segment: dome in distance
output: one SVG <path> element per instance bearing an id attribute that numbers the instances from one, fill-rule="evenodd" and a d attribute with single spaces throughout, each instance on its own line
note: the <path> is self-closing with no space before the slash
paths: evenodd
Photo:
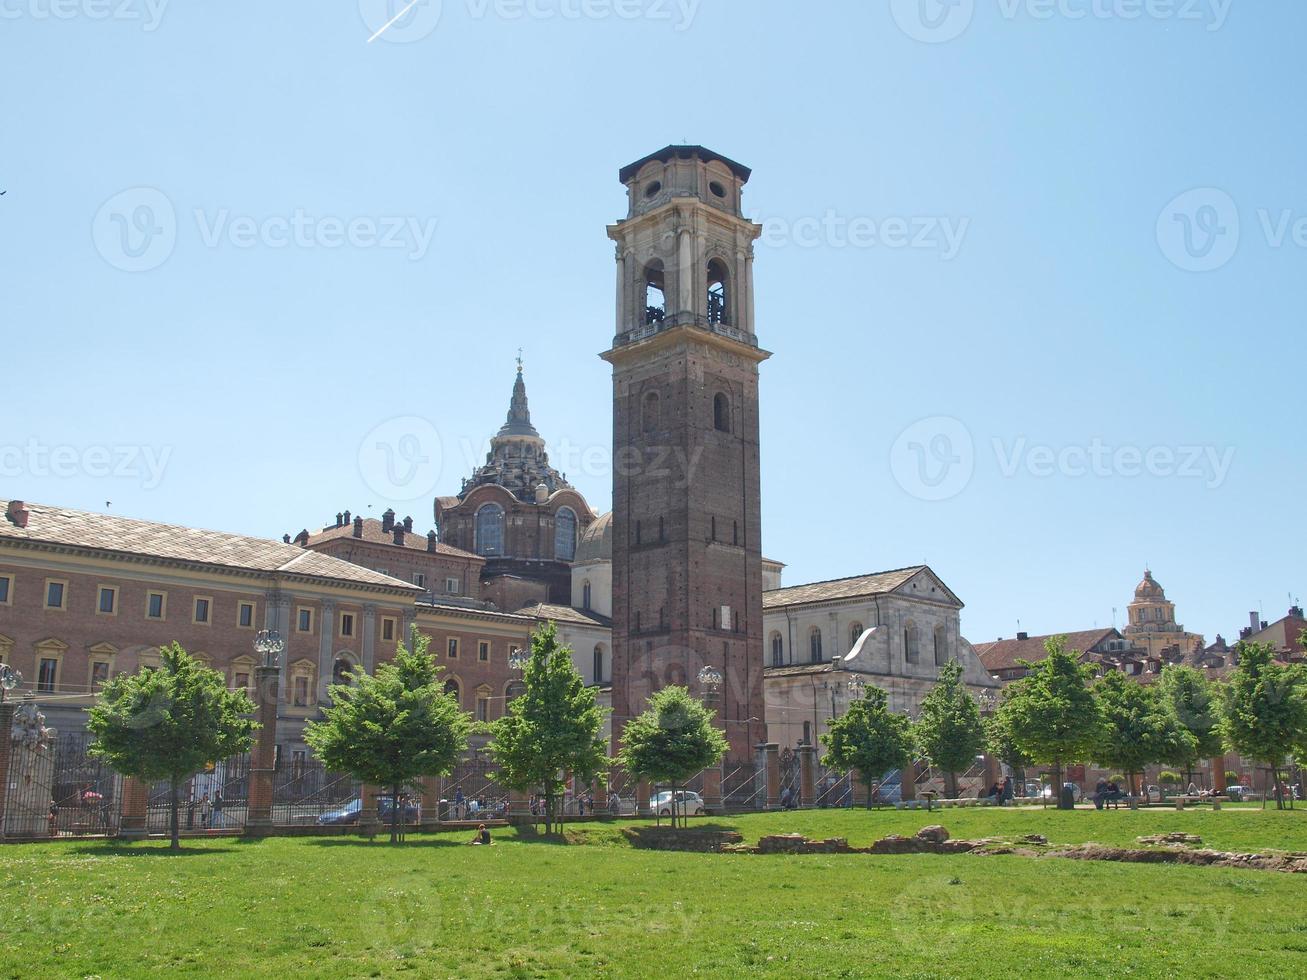
<path id="1" fill-rule="evenodd" d="M 1144 577 L 1135 590 L 1135 600 L 1165 599 L 1165 594 L 1163 588 L 1153 577 L 1151 571 L 1147 570 Z"/>
<path id="2" fill-rule="evenodd" d="M 581 535 L 577 548 L 574 561 L 578 563 L 597 561 L 612 561 L 612 511 L 602 515 L 590 524 Z"/>

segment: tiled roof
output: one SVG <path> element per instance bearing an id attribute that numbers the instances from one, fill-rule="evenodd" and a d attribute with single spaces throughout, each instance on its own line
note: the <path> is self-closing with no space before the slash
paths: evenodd
<path id="1" fill-rule="evenodd" d="M 1018 668 L 1018 661 L 1040 662 L 1047 656 L 1044 644 L 1051 636 L 1066 636 L 1066 650 L 1085 653 L 1116 633 L 1114 628 L 1106 628 L 1042 636 L 1032 636 L 1025 639 L 1010 639 L 987 643 L 973 644 L 974 649 L 987 669 L 991 672 Z"/>
<path id="2" fill-rule="evenodd" d="M 900 587 L 926 568 L 926 566 L 915 566 L 907 568 L 784 588 L 765 592 L 763 596 L 763 609 L 799 604 L 890 593 Z"/>
<path id="3" fill-rule="evenodd" d="M 8 510 L 9 501 L 0 501 L 0 540 L 14 540 L 86 549 L 227 568 L 269 573 L 275 572 L 417 592 L 421 590 L 404 582 L 335 558 L 280 542 L 229 533 L 182 527 L 30 503 L 25 505 L 29 513 L 27 528 L 20 528 L 2 514 Z"/>
<path id="4" fill-rule="evenodd" d="M 396 547 L 393 533 L 382 531 L 382 522 L 375 518 L 366 518 L 363 522 L 363 533 L 361 538 L 354 538 L 352 522 L 338 527 L 328 527 L 316 533 L 310 534 L 307 544 L 310 548 L 326 542 L 344 539 L 380 545 Z M 424 553 L 428 552 L 427 538 L 425 534 L 414 531 L 405 533 L 403 548 Z M 463 558 L 484 562 L 484 557 L 438 542 L 434 554 Z"/>
<path id="5" fill-rule="evenodd" d="M 551 620 L 555 622 L 597 626 L 611 629 L 612 620 L 594 612 L 555 604 L 539 603 L 524 607 L 516 612 L 520 615 L 529 615 L 541 620 Z"/>

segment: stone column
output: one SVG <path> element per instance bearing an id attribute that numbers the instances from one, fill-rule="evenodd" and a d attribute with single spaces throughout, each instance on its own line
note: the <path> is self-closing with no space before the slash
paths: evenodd
<path id="1" fill-rule="evenodd" d="M 1210 763 L 1212 768 L 1212 788 L 1213 792 L 1224 792 L 1227 787 L 1225 772 L 1226 772 L 1226 757 L 1224 755 L 1213 758 Z"/>
<path id="2" fill-rule="evenodd" d="M 6 821 L 6 802 L 9 784 L 9 771 L 13 740 L 12 733 L 15 705 L 12 701 L 0 702 L 0 841 L 4 840 Z"/>
<path id="3" fill-rule="evenodd" d="M 910 761 L 901 771 L 901 799 L 906 802 L 916 800 L 916 762 Z"/>
<path id="4" fill-rule="evenodd" d="M 693 293 L 695 274 L 692 233 L 689 227 L 681 228 L 678 238 L 677 273 L 677 308 L 675 312 L 679 316 L 683 314 L 693 315 L 695 311 Z"/>
<path id="5" fill-rule="evenodd" d="M 702 785 L 705 810 L 710 813 L 717 814 L 723 811 L 722 790 L 722 772 L 720 763 L 703 771 L 702 776 L 703 781 Z"/>
<path id="6" fill-rule="evenodd" d="M 781 787 L 779 751 L 778 743 L 765 743 L 762 747 L 765 757 L 766 779 L 766 805 L 768 809 L 775 809 L 779 806 Z"/>
<path id="7" fill-rule="evenodd" d="M 246 834 L 263 835 L 269 833 L 272 826 L 273 785 L 276 754 L 280 667 L 260 666 L 254 670 L 259 701 L 258 720 L 260 725 L 251 757 L 246 825 Z"/>
<path id="8" fill-rule="evenodd" d="M 148 836 L 147 825 L 149 786 L 136 777 L 127 777 L 122 780 L 121 789 L 122 794 L 119 838 L 126 841 L 142 840 Z"/>
<path id="9" fill-rule="evenodd" d="M 628 323 L 625 310 L 626 294 L 627 285 L 625 257 L 620 245 L 616 249 L 616 278 L 617 282 L 616 297 L 616 332 L 620 333 L 626 330 Z"/>
<path id="10" fill-rule="evenodd" d="M 375 670 L 376 626 L 377 606 L 370 603 L 363 606 L 361 630 L 361 654 L 365 671 L 372 674 Z"/>
<path id="11" fill-rule="evenodd" d="M 436 830 L 439 822 L 439 803 L 441 795 L 441 778 L 437 776 L 423 776 L 419 781 L 421 794 L 420 817 L 420 829 L 427 831 Z"/>
<path id="12" fill-rule="evenodd" d="M 800 745 L 798 750 L 800 762 L 800 806 L 809 807 L 814 805 L 816 801 L 816 747 L 810 744 Z"/>
<path id="13" fill-rule="evenodd" d="M 635 803 L 638 815 L 647 817 L 652 815 L 652 811 L 649 806 L 649 801 L 652 794 L 652 789 L 651 785 L 647 780 L 641 779 L 636 786 L 636 798 Z"/>
<path id="14" fill-rule="evenodd" d="M 516 816 L 521 817 L 529 815 L 529 805 L 530 803 L 529 794 L 520 790 L 510 789 L 508 799 L 508 817 Z M 606 806 L 606 799 L 604 803 Z"/>
<path id="15" fill-rule="evenodd" d="M 334 664 L 334 625 L 336 621 L 336 602 L 325 599 L 321 604 L 319 616 L 319 658 L 317 692 L 317 703 L 321 705 L 329 702 L 329 686 L 333 682 Z"/>
<path id="16" fill-rule="evenodd" d="M 985 790 L 989 790 L 992 786 L 996 785 L 1002 786 L 1002 769 L 999 760 L 991 753 L 985 753 L 985 765 L 986 777 Z"/>
<path id="17" fill-rule="evenodd" d="M 381 828 L 378 813 L 378 797 L 382 791 L 380 787 L 370 784 L 364 784 L 361 789 L 361 807 L 358 826 L 361 833 L 374 836 Z"/>

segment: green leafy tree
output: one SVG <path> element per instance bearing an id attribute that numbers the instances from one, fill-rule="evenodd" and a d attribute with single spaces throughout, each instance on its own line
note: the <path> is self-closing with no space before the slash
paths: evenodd
<path id="1" fill-rule="evenodd" d="M 649 708 L 626 725 L 622 734 L 622 745 L 617 762 L 636 780 L 646 779 L 654 785 L 669 785 L 673 790 L 684 785 L 695 774 L 719 763 L 729 746 L 724 735 L 713 723 L 714 714 L 684 687 L 669 686 L 655 693 L 649 700 Z M 677 821 L 677 807 L 673 804 L 670 809 L 673 827 Z"/>
<path id="2" fill-rule="evenodd" d="M 914 732 L 916 742 L 933 765 L 945 774 L 946 790 L 950 798 L 958 797 L 958 774 L 969 770 L 984 747 L 985 733 L 977 704 L 962 679 L 962 666 L 956 661 L 950 661 L 940 669 L 938 682 L 923 700 Z"/>
<path id="3" fill-rule="evenodd" d="M 1104 723 L 1093 756 L 1102 766 L 1122 769 L 1133 794 L 1137 787 L 1137 779 L 1149 765 L 1194 756 L 1196 752 L 1196 740 L 1175 714 L 1168 701 L 1156 687 L 1142 685 L 1118 671 L 1111 671 L 1099 680 L 1093 688 Z"/>
<path id="4" fill-rule="evenodd" d="M 1103 724 L 1098 704 L 1089 686 L 1094 668 L 1079 663 L 1079 654 L 1066 651 L 1064 637 L 1051 637 L 1044 643 L 1048 656 L 1039 663 L 1022 662 L 1030 672 L 1007 689 L 1000 709 L 1017 747 L 1034 763 L 1051 767 L 1059 807 L 1063 806 L 1061 790 L 1065 765 L 1089 759 L 1098 743 Z"/>
<path id="5" fill-rule="evenodd" d="M 148 782 L 169 781 L 171 849 L 179 849 L 179 789 L 186 779 L 209 764 L 250 750 L 258 724 L 247 716 L 257 708 L 244 691 L 228 691 L 223 675 L 200 664 L 175 642 L 161 649 L 158 668 L 145 667 L 133 675 L 119 675 L 106 684 L 89 714 L 88 729 L 96 740 L 89 751 L 119 773 Z"/>
<path id="6" fill-rule="evenodd" d="M 1024 784 L 1026 768 L 1031 764 L 1031 759 L 1019 749 L 1014 739 L 1009 719 L 1001 706 L 985 720 L 986 750 L 1012 771 L 1019 783 Z"/>
<path id="7" fill-rule="evenodd" d="M 909 764 L 913 745 L 911 723 L 907 718 L 888 710 L 886 691 L 868 684 L 861 698 L 853 700 L 845 714 L 831 723 L 828 731 L 819 737 L 826 749 L 825 764 L 843 773 L 858 773 L 867 788 L 868 809 L 872 806 L 872 786 L 891 770 L 904 768 Z"/>
<path id="8" fill-rule="evenodd" d="M 555 625 L 550 621 L 533 634 L 531 655 L 522 676 L 526 692 L 508 704 L 506 714 L 488 725 L 492 740 L 487 748 L 498 768 L 498 778 L 505 786 L 522 791 L 542 790 L 545 801 L 546 833 L 552 833 L 568 772 L 587 783 L 608 763 L 602 731 L 605 713 L 597 704 L 595 689 L 587 687 L 574 666 L 570 649 L 559 643 Z"/>
<path id="9" fill-rule="evenodd" d="M 1228 745 L 1240 755 L 1263 763 L 1272 771 L 1278 808 L 1284 808 L 1281 774 L 1286 758 L 1307 740 L 1307 679 L 1301 666 L 1276 663 L 1271 644 L 1242 642 L 1236 645 L 1237 665 L 1223 692 L 1221 730 Z"/>
<path id="10" fill-rule="evenodd" d="M 398 842 L 403 809 L 401 791 L 422 777 L 448 775 L 466 749 L 472 721 L 439 680 L 440 671 L 428 651 L 429 639 L 413 627 L 408 645 L 400 643 L 392 662 L 381 664 L 372 676 L 360 670 L 349 675 L 349 683 L 330 686 L 331 705 L 323 707 L 324 721 L 308 723 L 304 738 L 327 769 L 348 773 L 366 784 L 389 787 L 391 791 L 390 841 Z"/>
<path id="11" fill-rule="evenodd" d="M 1163 670 L 1157 687 L 1161 696 L 1194 739 L 1191 753 L 1186 742 L 1184 755 L 1167 758 L 1161 761 L 1178 766 L 1183 770 L 1186 784 L 1194 781 L 1194 770 L 1200 761 L 1224 755 L 1225 747 L 1220 728 L 1219 693 L 1202 671 L 1196 668 L 1169 664 Z"/>

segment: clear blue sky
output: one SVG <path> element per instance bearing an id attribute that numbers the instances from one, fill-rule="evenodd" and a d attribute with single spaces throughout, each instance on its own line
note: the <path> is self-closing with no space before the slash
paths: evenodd
<path id="1" fill-rule="evenodd" d="M 397 445 L 394 418 L 426 418 L 441 440 L 436 493 L 453 493 L 504 418 L 518 346 L 524 348 L 533 418 L 578 488 L 607 509 L 613 261 L 604 226 L 625 213 L 618 168 L 670 142 L 703 143 L 754 168 L 745 208 L 771 229 L 757 250 L 759 340 L 776 355 L 762 367 L 763 511 L 766 554 L 787 562 L 791 584 L 928 561 L 967 604 L 963 631 L 973 640 L 1109 624 L 1149 562 L 1192 630 L 1230 635 L 1263 603 L 1269 620 L 1303 590 L 1303 272 L 1307 268 L 1307 171 L 1300 105 L 1307 6 L 1297 0 L 1157 2 L 1136 18 L 1134 0 L 817 3 L 700 0 L 445 0 L 438 23 L 425 3 L 374 43 L 386 3 L 9 0 L 0 12 L 0 326 L 4 332 L 4 428 L 0 429 L 0 494 L 95 510 L 275 537 L 387 504 L 430 525 L 430 496 L 391 501 L 375 460 L 359 464 L 376 427 Z M 136 447 L 170 455 L 157 482 L 140 461 L 115 477 L 95 447 Z M 402 249 L 369 242 L 400 218 Z M 1159 453 L 1146 473 L 1128 450 Z"/>

